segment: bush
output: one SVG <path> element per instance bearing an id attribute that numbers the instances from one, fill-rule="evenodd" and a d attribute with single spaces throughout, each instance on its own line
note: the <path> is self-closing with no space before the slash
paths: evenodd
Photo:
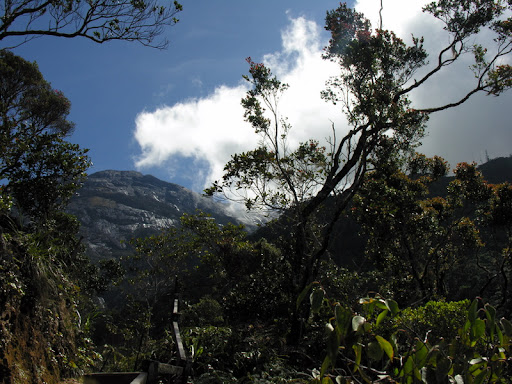
<path id="1" fill-rule="evenodd" d="M 218 370 L 225 370 L 226 367 L 231 365 L 234 353 L 234 336 L 231 328 L 225 327 L 205 326 L 207 327 L 196 327 L 186 330 L 183 334 L 185 343 L 190 349 L 195 360 L 195 366 L 197 373 L 201 373 L 206 372 L 213 367 Z"/>
<path id="2" fill-rule="evenodd" d="M 217 301 L 207 295 L 197 303 L 184 310 L 181 317 L 181 323 L 185 326 L 193 326 L 197 327 L 211 325 L 216 326 L 224 323 L 223 310 L 221 306 Z"/>
<path id="3" fill-rule="evenodd" d="M 466 320 L 467 309 L 470 304 L 469 299 L 455 302 L 431 301 L 420 307 L 414 308 L 406 308 L 398 314 L 398 315 L 393 321 L 393 326 L 395 330 L 400 329 L 406 330 L 408 334 L 421 340 L 428 339 L 431 343 L 435 343 L 441 338 L 450 340 L 456 337 L 458 329 L 462 327 Z"/>

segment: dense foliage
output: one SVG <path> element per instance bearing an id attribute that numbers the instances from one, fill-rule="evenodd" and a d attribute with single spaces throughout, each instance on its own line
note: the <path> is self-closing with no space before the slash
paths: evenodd
<path id="1" fill-rule="evenodd" d="M 53 89 L 43 78 L 36 64 L 30 63 L 8 51 L 0 51 L 0 116 L 2 127 L 0 134 L 0 178 L 3 182 L 1 199 L 4 205 L 9 205 L 9 201 L 14 202 L 20 219 L 37 223 L 49 219 L 52 213 L 62 209 L 84 179 L 89 162 L 86 156 L 86 151 L 64 140 L 73 131 L 73 124 L 66 119 L 70 109 L 70 103 L 60 91 Z"/>
<path id="2" fill-rule="evenodd" d="M 429 159 L 415 152 L 430 114 L 460 105 L 478 91 L 497 96 L 512 86 L 512 69 L 499 61 L 511 51 L 510 2 L 497 0 L 439 1 L 427 5 L 424 10 L 443 22 L 450 39 L 429 68 L 422 38 L 413 38 L 410 46 L 389 31 L 373 29 L 366 18 L 343 4 L 326 15 L 326 28 L 332 35 L 324 57 L 340 65 L 340 75 L 329 80 L 323 98 L 341 106 L 352 129 L 343 138 L 336 137 L 336 129 L 325 147 L 313 139 L 292 148 L 286 140 L 291 127 L 279 110 L 279 96 L 288 89 L 263 65 L 248 58 L 250 90 L 242 101 L 246 118 L 263 139 L 255 150 L 233 155 L 225 170 L 225 175 L 206 192 L 245 202 L 247 209 L 263 208 L 280 214 L 266 229 L 281 228 L 271 236 L 248 235 L 241 225 L 219 225 L 206 213 L 182 216 L 181 226 L 147 238 L 133 240 L 134 254 L 120 262 L 104 261 L 103 275 L 83 257 L 76 220 L 61 211 L 82 180 L 89 162 L 86 152 L 64 140 L 74 127 L 66 120 L 70 101 L 44 81 L 36 66 L 6 51 L 0 51 L 0 174 L 2 182 L 0 201 L 0 308 L 4 308 L 0 318 L 0 374 L 2 383 L 55 382 L 60 376 L 78 374 L 84 369 L 129 371 L 141 369 L 144 360 L 172 361 L 176 358 L 171 319 L 174 295 L 180 292 L 185 309 L 181 312 L 182 337 L 194 362 L 193 383 L 262 383 L 459 382 L 479 383 L 510 382 L 512 325 L 505 317 L 511 314 L 512 187 L 509 183 L 494 185 L 485 182 L 476 165 L 459 164 L 450 183 L 442 183 L 450 168 L 440 157 Z M 472 90 L 447 104 L 416 109 L 408 95 L 468 53 L 474 57 Z M 342 220 L 354 220 L 365 245 L 355 265 L 334 264 L 332 240 Z M 474 38 L 483 28 L 495 32 L 494 49 L 474 44 Z M 52 4 L 62 18 L 84 3 Z M 95 296 L 115 279 L 118 284 L 105 295 L 106 305 Z M 129 3 L 137 11 L 148 11 L 148 4 Z M 119 32 L 119 20 L 107 27 Z"/>
<path id="3" fill-rule="evenodd" d="M 36 382 L 52 382 L 61 375 L 70 374 L 87 365 L 93 350 L 77 326 L 80 315 L 78 309 L 81 300 L 80 281 L 83 288 L 87 287 L 85 270 L 94 271 L 83 255 L 82 247 L 77 236 L 79 225 L 76 219 L 62 212 L 63 208 L 84 179 L 89 162 L 85 151 L 64 140 L 74 126 L 66 119 L 70 106 L 69 101 L 44 80 L 36 65 L 28 62 L 8 51 L 0 51 L 0 177 L 2 184 L 0 191 L 0 240 L 1 256 L 0 265 L 1 349 L 0 374 L 4 383 L 29 381 Z"/>

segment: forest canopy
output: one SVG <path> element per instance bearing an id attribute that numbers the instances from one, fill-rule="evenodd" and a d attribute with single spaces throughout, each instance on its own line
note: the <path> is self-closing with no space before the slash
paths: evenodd
<path id="1" fill-rule="evenodd" d="M 459 106 L 478 93 L 497 97 L 512 86 L 512 67 L 507 64 L 512 48 L 511 2 L 499 0 L 442 0 L 428 4 L 423 10 L 441 22 L 451 38 L 439 52 L 427 52 L 422 36 L 407 43 L 390 31 L 372 25 L 365 16 L 344 4 L 326 13 L 326 28 L 331 37 L 322 57 L 338 65 L 340 74 L 328 79 L 321 97 L 339 107 L 351 127 L 344 136 L 334 124 L 326 146 L 313 139 L 292 146 L 287 137 L 293 128 L 281 112 L 279 99 L 288 89 L 267 66 L 247 57 L 249 90 L 241 101 L 246 119 L 261 139 L 253 150 L 233 155 L 220 178 L 205 193 L 240 202 L 249 210 L 265 209 L 277 218 L 251 235 L 239 224 L 218 225 L 206 212 L 182 216 L 180 227 L 170 227 L 152 236 L 131 241 L 131 256 L 94 265 L 85 257 L 76 219 L 64 212 L 67 203 L 83 181 L 90 162 L 86 151 L 66 141 L 74 126 L 68 119 L 70 101 L 46 82 L 36 66 L 7 50 L 0 50 L 0 248 L 0 307 L 5 309 L 0 318 L 0 376 L 3 383 L 53 382 L 89 371 L 139 371 L 151 361 L 177 362 L 174 299 L 179 292 L 185 307 L 180 318 L 187 352 L 195 367 L 190 380 L 199 383 L 284 383 L 440 382 L 503 383 L 510 381 L 512 337 L 510 283 L 512 276 L 512 188 L 510 183 L 488 184 L 475 164 L 460 163 L 448 180 L 449 166 L 439 157 L 428 158 L 416 152 L 432 114 Z M 95 41 L 134 40 L 153 46 L 162 26 L 175 23 L 180 4 L 162 7 L 155 3 L 47 2 L 4 2 L 0 40 L 13 36 L 84 36 Z M 443 104 L 417 107 L 410 94 L 429 85 L 429 80 L 467 56 L 473 59 L 470 90 Z M 474 44 L 482 30 L 495 34 L 489 46 Z M 48 28 L 38 32 L 39 18 L 49 18 Z"/>

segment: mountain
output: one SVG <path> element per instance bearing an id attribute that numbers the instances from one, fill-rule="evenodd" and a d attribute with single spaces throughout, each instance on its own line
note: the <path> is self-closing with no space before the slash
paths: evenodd
<path id="1" fill-rule="evenodd" d="M 364 252 L 365 244 L 366 240 L 359 235 L 359 225 L 349 214 L 340 218 L 336 224 L 331 241 L 329 251 L 330 255 L 337 264 L 345 267 L 358 269 L 361 265 L 361 256 Z M 512 156 L 508 157 L 504 157 L 496 158 L 478 166 L 478 169 L 482 174 L 485 180 L 492 184 L 498 184 L 507 182 L 512 183 Z M 255 234 L 254 238 L 258 238 L 263 237 L 270 241 L 278 241 L 279 237 L 285 235 L 289 231 L 288 224 L 283 220 L 278 220 L 270 227 L 263 227 Z M 454 180 L 454 176 L 445 176 L 430 186 L 430 192 L 431 196 L 436 196 L 445 197 L 447 193 L 447 187 L 450 182 Z M 326 200 L 324 208 L 325 212 L 333 212 L 335 202 L 332 198 Z"/>
<path id="2" fill-rule="evenodd" d="M 493 184 L 498 184 L 506 182 L 512 182 L 512 156 L 507 157 L 501 157 L 489 160 L 489 161 L 479 166 L 478 168 L 482 173 L 486 181 Z"/>
<path id="3" fill-rule="evenodd" d="M 71 201 L 67 211 L 77 216 L 82 225 L 81 234 L 87 247 L 87 254 L 94 260 L 121 256 L 132 252 L 127 242 L 132 238 L 141 237 L 153 234 L 166 227 L 178 225 L 180 217 L 185 213 L 193 214 L 198 209 L 211 214 L 221 225 L 228 222 L 245 224 L 249 232 L 257 229 L 257 224 L 266 221 L 260 217 L 236 214 L 229 210 L 229 206 L 203 196 L 176 184 L 165 182 L 152 176 L 133 171 L 120 171 L 108 170 L 91 174 L 76 196 Z M 363 244 L 357 235 L 357 225 L 350 220 L 343 220 L 338 227 L 336 233 L 335 249 L 342 250 L 343 256 L 334 257 L 342 264 L 346 263 L 340 260 L 351 260 L 362 251 Z M 486 180 L 492 183 L 499 183 L 512 180 L 512 157 L 493 159 L 479 166 Z M 454 177 L 445 177 L 430 191 L 435 195 L 443 195 L 449 182 Z M 272 237 L 268 230 L 263 228 L 255 237 Z"/>
<path id="4" fill-rule="evenodd" d="M 106 170 L 89 175 L 83 186 L 72 199 L 68 207 L 68 212 L 75 215 L 81 223 L 81 234 L 87 247 L 87 252 L 93 261 L 113 257 L 120 257 L 130 252 L 130 247 L 127 243 L 131 238 L 151 235 L 166 227 L 179 225 L 179 219 L 185 213 L 194 214 L 198 209 L 210 214 L 221 224 L 225 224 L 229 222 L 246 224 L 248 230 L 255 228 L 255 222 L 248 217 L 236 217 L 229 209 L 228 205 L 203 196 L 176 184 L 165 182 L 150 175 L 146 175 L 133 171 L 124 171 Z"/>

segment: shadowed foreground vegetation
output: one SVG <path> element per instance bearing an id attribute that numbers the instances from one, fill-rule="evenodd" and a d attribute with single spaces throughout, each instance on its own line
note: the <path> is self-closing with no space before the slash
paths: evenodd
<path id="1" fill-rule="evenodd" d="M 337 105 L 346 116 L 350 129 L 344 137 L 336 137 L 337 126 L 325 147 L 313 139 L 294 147 L 287 141 L 291 127 L 279 108 L 279 98 L 288 86 L 280 82 L 265 65 L 248 58 L 250 89 L 242 102 L 247 120 L 262 138 L 256 149 L 231 156 L 223 177 L 205 192 L 244 203 L 247 209 L 267 209 L 279 217 L 250 237 L 241 225 L 219 225 L 205 213 L 182 216 L 180 228 L 169 228 L 154 236 L 133 240 L 134 254 L 121 260 L 105 260 L 96 265 L 85 258 L 76 219 L 62 212 L 83 181 L 90 162 L 84 150 L 66 141 L 74 126 L 67 119 L 71 103 L 45 81 L 35 65 L 5 50 L 0 51 L 0 181 L 0 309 L 0 382 L 5 383 L 56 383 L 61 378 L 77 378 L 87 371 L 138 371 L 147 360 L 170 362 L 175 358 L 170 326 L 176 275 L 185 308 L 181 315 L 182 337 L 195 362 L 190 380 L 195 383 L 361 383 L 365 382 L 510 383 L 512 324 L 507 319 L 511 316 L 512 185 L 487 183 L 474 164 L 458 164 L 449 183 L 445 177 L 450 167 L 438 156 L 430 159 L 416 152 L 430 115 L 460 105 L 477 92 L 497 96 L 512 86 L 512 67 L 504 63 L 512 48 L 512 23 L 507 17 L 511 2 L 495 0 L 453 1 L 444 0 L 429 4 L 423 10 L 442 22 L 450 40 L 428 65 L 423 39 L 414 37 L 410 46 L 389 31 L 371 28 L 368 19 L 343 4 L 326 14 L 326 28 L 332 35 L 323 57 L 340 65 L 340 75 L 329 79 L 322 98 Z M 409 94 L 467 55 L 474 59 L 468 78 L 471 90 L 445 105 L 415 108 Z M 490 47 L 473 44 L 480 30 L 495 34 Z M 144 12 L 144 3 L 131 5 Z"/>

